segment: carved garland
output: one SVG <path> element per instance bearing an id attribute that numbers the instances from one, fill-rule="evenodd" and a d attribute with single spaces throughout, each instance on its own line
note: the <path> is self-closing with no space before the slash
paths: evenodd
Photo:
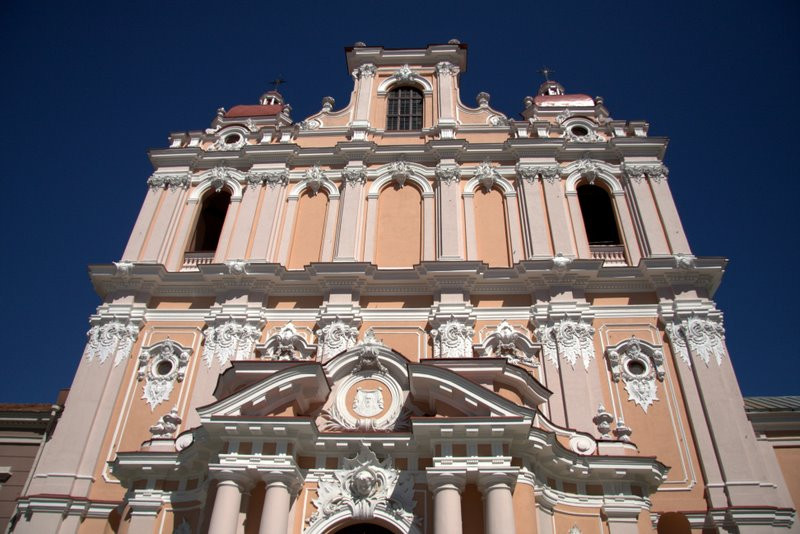
<path id="1" fill-rule="evenodd" d="M 717 321 L 692 316 L 679 323 L 668 323 L 665 328 L 673 350 L 688 366 L 691 366 L 690 353 L 701 358 L 708 367 L 712 356 L 720 366 L 725 355 L 724 341 L 725 337 L 723 326 Z"/>
<path id="2" fill-rule="evenodd" d="M 431 330 L 430 334 L 433 340 L 434 358 L 468 358 L 472 357 L 472 340 L 474 332 L 472 328 L 452 318 L 449 321 Z"/>
<path id="3" fill-rule="evenodd" d="M 258 353 L 267 359 L 280 360 L 309 360 L 316 350 L 316 346 L 308 344 L 306 338 L 299 334 L 297 330 L 290 321 L 282 328 L 268 339 L 264 345 L 257 348 Z"/>
<path id="4" fill-rule="evenodd" d="M 502 357 L 515 364 L 520 363 L 534 367 L 539 365 L 537 354 L 539 347 L 531 342 L 528 336 L 518 331 L 506 321 L 504 321 L 497 326 L 493 332 L 486 337 L 482 343 L 472 346 L 477 357 Z"/>
<path id="5" fill-rule="evenodd" d="M 247 359 L 253 351 L 256 342 L 261 334 L 261 330 L 255 326 L 239 324 L 233 321 L 215 326 L 209 326 L 204 330 L 205 340 L 203 359 L 209 368 L 215 356 L 221 366 L 231 360 Z"/>
<path id="6" fill-rule="evenodd" d="M 337 320 L 326 325 L 316 331 L 318 342 L 317 353 L 320 360 L 324 362 L 342 352 L 351 348 L 355 345 L 358 334 L 358 329 L 347 324 L 341 320 Z"/>
<path id="7" fill-rule="evenodd" d="M 584 322 L 566 319 L 547 325 L 541 325 L 536 328 L 536 338 L 543 344 L 544 353 L 557 369 L 559 365 L 559 354 L 574 369 L 576 361 L 580 357 L 587 372 L 590 363 L 595 357 L 593 341 L 594 328 Z"/>
<path id="8" fill-rule="evenodd" d="M 105 324 L 92 326 L 87 333 L 89 339 L 85 351 L 86 359 L 91 362 L 95 357 L 102 365 L 113 353 L 115 366 L 129 357 L 139 331 L 139 327 L 129 322 L 112 321 Z"/>

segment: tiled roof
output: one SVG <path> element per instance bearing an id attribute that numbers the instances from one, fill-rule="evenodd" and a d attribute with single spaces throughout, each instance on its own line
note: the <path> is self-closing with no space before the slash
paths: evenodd
<path id="1" fill-rule="evenodd" d="M 0 411 L 15 412 L 49 412 L 52 408 L 52 404 L 42 403 L 0 403 Z"/>
<path id="2" fill-rule="evenodd" d="M 226 118 L 248 117 L 255 116 L 273 116 L 278 114 L 283 110 L 284 106 L 280 104 L 274 105 L 239 105 L 235 106 L 225 113 Z"/>
<path id="3" fill-rule="evenodd" d="M 747 412 L 763 412 L 786 411 L 800 411 L 800 396 L 761 396 L 759 397 L 748 397 L 744 398 L 745 408 Z"/>

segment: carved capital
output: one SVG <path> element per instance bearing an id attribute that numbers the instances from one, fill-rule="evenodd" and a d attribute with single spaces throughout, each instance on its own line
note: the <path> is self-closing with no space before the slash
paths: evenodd
<path id="1" fill-rule="evenodd" d="M 249 185 L 249 187 L 254 188 L 260 185 L 266 185 L 272 188 L 280 186 L 284 186 L 288 184 L 289 176 L 287 169 L 279 169 L 281 170 L 269 171 L 251 171 L 246 174 L 246 180 Z"/>
<path id="2" fill-rule="evenodd" d="M 536 337 L 542 344 L 545 357 L 552 362 L 555 367 L 559 368 L 559 355 L 574 369 L 576 362 L 580 356 L 587 373 L 591 362 L 595 357 L 593 338 L 595 329 L 586 322 L 566 319 L 538 326 L 536 330 Z"/>
<path id="3" fill-rule="evenodd" d="M 455 76 L 459 74 L 460 68 L 450 62 L 444 61 L 437 63 L 435 67 L 437 76 Z"/>
<path id="4" fill-rule="evenodd" d="M 669 172 L 667 167 L 661 163 L 649 164 L 634 164 L 624 163 L 622 166 L 623 173 L 628 180 L 639 182 L 647 178 L 657 183 L 667 179 Z"/>
<path id="5" fill-rule="evenodd" d="M 449 184 L 456 183 L 460 180 L 461 171 L 459 165 L 448 165 L 440 163 L 436 166 L 435 172 L 436 178 L 439 183 Z"/>
<path id="6" fill-rule="evenodd" d="M 375 65 L 371 63 L 367 63 L 358 67 L 351 72 L 353 78 L 357 80 L 363 78 L 372 78 L 375 76 L 377 69 Z"/>
<path id="7" fill-rule="evenodd" d="M 366 171 L 365 167 L 349 167 L 342 170 L 342 177 L 346 185 L 353 185 L 364 184 L 367 178 Z"/>
<path id="8" fill-rule="evenodd" d="M 188 172 L 184 173 L 178 174 L 153 174 L 147 181 L 148 186 L 152 189 L 166 188 L 172 190 L 178 188 L 187 189 L 191 182 L 192 174 Z"/>
<path id="9" fill-rule="evenodd" d="M 518 163 L 516 166 L 516 171 L 520 179 L 532 183 L 539 177 L 547 180 L 552 183 L 556 182 L 560 176 L 560 167 L 555 164 L 548 165 L 536 164 L 526 164 Z"/>

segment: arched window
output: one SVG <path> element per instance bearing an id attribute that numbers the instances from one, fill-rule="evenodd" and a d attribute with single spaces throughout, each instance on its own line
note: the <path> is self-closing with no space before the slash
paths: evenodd
<path id="1" fill-rule="evenodd" d="M 191 252 L 212 252 L 216 251 L 222 231 L 231 197 L 230 193 L 226 191 L 219 191 L 209 195 L 203 200 L 194 235 L 189 250 Z"/>
<path id="2" fill-rule="evenodd" d="M 390 131 L 405 131 L 420 130 L 422 127 L 422 118 L 423 96 L 420 91 L 412 87 L 399 87 L 389 92 L 387 106 L 387 118 L 386 129 Z"/>
<path id="3" fill-rule="evenodd" d="M 583 184 L 576 189 L 589 245 L 621 245 L 620 236 L 611 199 L 607 191 L 601 187 L 590 184 Z"/>

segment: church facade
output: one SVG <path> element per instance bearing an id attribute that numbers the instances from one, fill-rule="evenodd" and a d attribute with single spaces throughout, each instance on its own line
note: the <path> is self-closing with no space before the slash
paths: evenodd
<path id="1" fill-rule="evenodd" d="M 533 534 L 667 532 L 788 532 L 795 528 L 794 480 L 785 477 L 769 442 L 759 439 L 748 419 L 725 343 L 722 317 L 713 300 L 727 260 L 692 254 L 671 194 L 664 158 L 667 139 L 649 136 L 647 122 L 612 119 L 601 99 L 568 92 L 549 78 L 525 103 L 519 120 L 492 108 L 488 93 L 480 93 L 474 108 L 462 103 L 458 82 L 466 67 L 467 47 L 456 41 L 419 49 L 388 49 L 357 44 L 345 51 L 354 86 L 351 101 L 340 109 L 326 96 L 318 113 L 296 123 L 278 91 L 267 92 L 257 104 L 221 109 L 207 130 L 171 134 L 169 147 L 150 151 L 154 171 L 137 221 L 120 261 L 90 267 L 91 279 L 103 302 L 91 318 L 87 344 L 60 421 L 42 454 L 12 523 L 14 533 L 246 533 L 283 534 L 351 532 Z"/>

